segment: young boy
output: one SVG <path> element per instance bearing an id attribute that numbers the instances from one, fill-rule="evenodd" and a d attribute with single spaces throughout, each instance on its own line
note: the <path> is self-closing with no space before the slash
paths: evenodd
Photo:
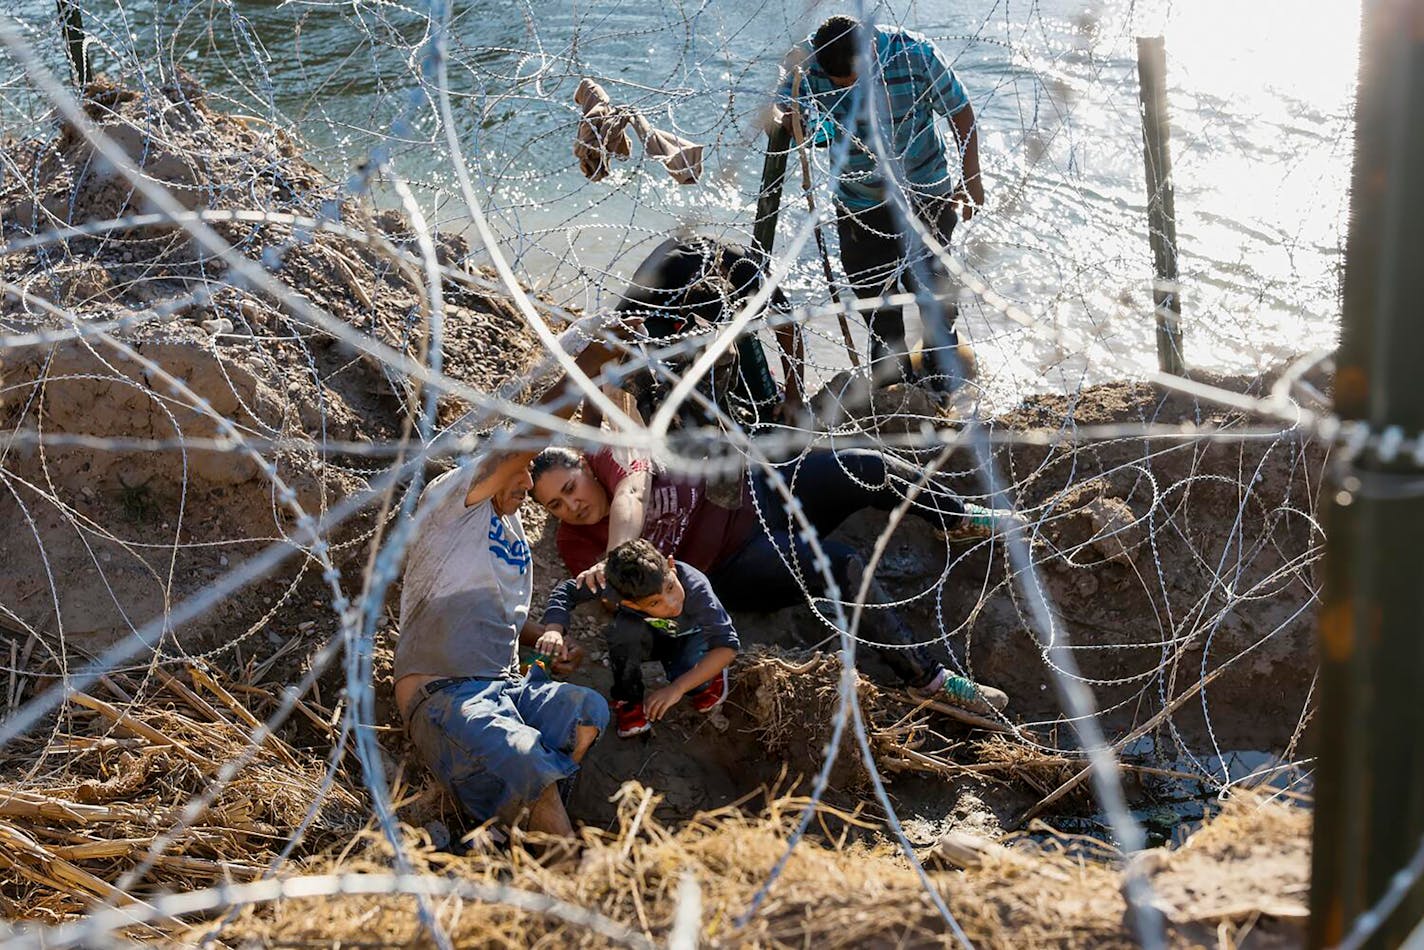
<path id="1" fill-rule="evenodd" d="M 646 732 L 687 694 L 696 711 L 706 714 L 718 708 L 726 698 L 728 685 L 726 669 L 741 647 L 736 631 L 704 573 L 661 554 L 649 541 L 639 538 L 620 545 L 607 556 L 604 575 L 610 592 L 619 602 L 619 610 L 606 629 L 613 679 L 611 707 L 616 716 L 618 736 L 626 738 Z M 566 651 L 563 634 L 573 609 L 600 596 L 569 578 L 552 592 L 542 621 L 547 629 L 537 644 L 540 651 L 558 660 Z M 661 661 L 670 683 L 645 698 L 641 665 L 646 657 Z"/>

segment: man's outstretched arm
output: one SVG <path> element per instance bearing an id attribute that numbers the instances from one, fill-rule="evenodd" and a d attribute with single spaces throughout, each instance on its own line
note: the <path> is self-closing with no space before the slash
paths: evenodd
<path id="1" fill-rule="evenodd" d="M 528 466 L 538 450 L 520 450 L 500 454 L 485 461 L 470 488 L 465 500 L 467 508 L 491 498 L 515 473 Z M 575 360 L 577 367 L 588 377 L 595 378 L 606 363 L 612 361 L 616 355 L 614 349 L 594 338 Z M 561 401 L 571 385 L 566 377 L 548 391 L 539 402 L 540 407 Z M 577 407 L 577 401 L 570 401 L 551 410 L 551 415 L 561 419 L 569 419 Z"/>
<path id="2" fill-rule="evenodd" d="M 918 64 L 922 82 L 926 84 L 931 108 L 948 119 L 954 133 L 962 165 L 962 178 L 953 195 L 953 199 L 963 220 L 969 221 L 985 199 L 980 169 L 977 119 L 967 93 L 941 50 L 931 42 L 923 41 L 918 48 L 921 58 Z"/>

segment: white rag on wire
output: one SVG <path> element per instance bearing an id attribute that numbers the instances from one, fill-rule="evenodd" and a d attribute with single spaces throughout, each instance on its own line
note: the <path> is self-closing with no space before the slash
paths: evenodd
<path id="1" fill-rule="evenodd" d="M 609 174 L 612 158 L 627 160 L 632 145 L 627 127 L 632 126 L 648 155 L 660 161 L 678 184 L 696 184 L 702 170 L 703 146 L 651 125 L 641 113 L 631 107 L 614 107 L 606 91 L 595 81 L 584 77 L 575 92 L 574 101 L 582 110 L 573 151 L 583 174 L 591 181 L 600 181 Z"/>

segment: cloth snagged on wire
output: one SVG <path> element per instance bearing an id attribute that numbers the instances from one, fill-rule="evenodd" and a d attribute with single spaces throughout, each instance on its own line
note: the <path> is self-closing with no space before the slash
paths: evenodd
<path id="1" fill-rule="evenodd" d="M 695 184 L 701 175 L 703 150 L 702 146 L 664 130 L 654 127 L 637 110 L 630 110 L 632 123 L 648 155 L 660 161 L 667 169 L 672 178 L 680 184 L 686 185 Z"/>
<path id="2" fill-rule="evenodd" d="M 591 181 L 598 182 L 609 174 L 611 160 L 615 158 L 626 160 L 631 153 L 631 138 L 626 129 L 632 117 L 625 111 L 613 107 L 609 96 L 602 86 L 590 79 L 584 78 L 580 83 L 574 95 L 575 102 L 583 111 L 577 128 L 574 152 L 582 173 Z"/>
<path id="3" fill-rule="evenodd" d="M 582 172 L 589 180 L 597 182 L 608 176 L 612 159 L 627 160 L 631 152 L 630 124 L 649 156 L 662 163 L 672 178 L 680 184 L 696 184 L 702 172 L 703 146 L 651 125 L 641 113 L 631 107 L 615 107 L 605 89 L 594 80 L 583 78 L 573 96 L 582 113 L 576 132 L 574 151 Z"/>

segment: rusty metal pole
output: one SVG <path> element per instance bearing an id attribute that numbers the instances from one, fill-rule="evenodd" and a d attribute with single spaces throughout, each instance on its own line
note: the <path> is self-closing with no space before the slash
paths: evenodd
<path id="1" fill-rule="evenodd" d="M 1391 914 L 1369 914 L 1424 839 L 1424 550 L 1424 452 L 1417 451 L 1424 428 L 1424 190 L 1424 0 L 1364 0 L 1350 222 L 1347 239 L 1341 341 L 1334 384 L 1337 415 L 1367 425 L 1375 438 L 1357 459 L 1337 462 L 1327 507 L 1324 601 L 1320 616 L 1321 694 L 1316 723 L 1318 752 L 1309 946 L 1335 946 L 1356 928 L 1352 943 L 1378 922 L 1362 947 L 1397 947 L 1424 917 L 1424 883 L 1416 880 Z"/>
<path id="2" fill-rule="evenodd" d="M 1137 42 L 1145 164 L 1148 194 L 1149 238 L 1154 260 L 1154 302 L 1159 369 L 1178 376 L 1185 374 L 1180 323 L 1181 306 L 1178 277 L 1174 190 L 1171 174 L 1170 127 L 1167 110 L 1165 45 L 1162 37 L 1138 37 Z"/>

